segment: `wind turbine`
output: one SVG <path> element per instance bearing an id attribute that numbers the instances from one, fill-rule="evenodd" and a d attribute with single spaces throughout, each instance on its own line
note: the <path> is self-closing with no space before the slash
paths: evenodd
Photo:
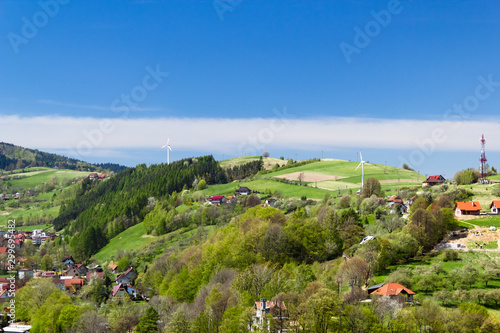
<path id="1" fill-rule="evenodd" d="M 367 162 L 363 160 L 362 155 L 360 150 L 359 154 L 360 156 L 360 163 L 355 170 L 357 170 L 359 167 L 360 165 L 362 168 L 362 188 L 363 190 L 364 182 L 364 167 L 365 163 L 369 165 L 369 163 L 367 163 Z"/>
<path id="2" fill-rule="evenodd" d="M 169 144 L 170 138 L 168 138 L 167 141 L 167 143 L 163 146 L 160 148 L 162 149 L 166 148 L 167 152 L 167 164 L 169 164 L 169 152 L 172 151 L 172 150 Z"/>

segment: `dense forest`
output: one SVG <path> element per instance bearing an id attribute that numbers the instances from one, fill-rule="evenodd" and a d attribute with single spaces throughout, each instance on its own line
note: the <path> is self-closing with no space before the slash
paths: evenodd
<path id="1" fill-rule="evenodd" d="M 224 171 L 212 156 L 185 159 L 168 165 L 164 164 L 147 166 L 143 164 L 123 171 L 103 182 L 96 182 L 89 179 L 84 180 L 74 199 L 61 207 L 59 216 L 54 220 L 54 225 L 57 231 L 65 228 L 65 235 L 71 237 L 71 247 L 75 256 L 82 260 L 88 258 L 106 244 L 108 240 L 129 227 L 143 221 L 144 217 L 154 207 L 152 203 L 170 194 L 192 188 L 200 179 L 209 184 L 225 183 L 227 179 Z"/>
<path id="2" fill-rule="evenodd" d="M 46 167 L 64 169 L 87 171 L 110 170 L 108 171 L 118 172 L 125 169 L 126 167 L 118 164 L 110 163 L 92 164 L 75 159 L 55 154 L 43 152 L 36 149 L 29 149 L 17 146 L 7 143 L 0 142 L 0 169 L 8 171 L 16 169 L 22 169 L 28 167 Z"/>

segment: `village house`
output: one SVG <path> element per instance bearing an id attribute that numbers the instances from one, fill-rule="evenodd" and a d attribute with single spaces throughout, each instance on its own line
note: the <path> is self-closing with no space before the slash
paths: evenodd
<path id="1" fill-rule="evenodd" d="M 458 202 L 456 203 L 454 208 L 455 214 L 455 216 L 474 215 L 480 215 L 480 213 L 482 209 L 479 202 L 475 201 L 471 201 L 473 202 Z"/>
<path id="2" fill-rule="evenodd" d="M 387 284 L 381 284 L 373 286 L 367 289 L 370 295 L 375 295 L 395 297 L 399 297 L 403 298 L 407 302 L 413 301 L 413 296 L 416 293 L 398 283 L 391 282 Z"/>
<path id="3" fill-rule="evenodd" d="M 247 187 L 240 187 L 236 190 L 235 195 L 236 196 L 245 195 L 249 195 L 253 192 Z"/>
<path id="4" fill-rule="evenodd" d="M 223 196 L 211 196 L 209 199 L 209 203 L 212 205 L 221 205 L 225 203 L 226 203 L 226 198 Z"/>
<path id="5" fill-rule="evenodd" d="M 118 284 L 126 285 L 131 284 L 133 285 L 134 280 L 137 278 L 137 274 L 134 270 L 133 267 L 130 267 L 127 271 L 118 275 L 115 281 Z"/>
<path id="6" fill-rule="evenodd" d="M 254 302 L 254 314 L 252 318 L 252 321 L 249 327 L 250 331 L 260 331 L 265 326 L 267 326 L 270 332 L 270 320 L 266 318 L 269 313 L 272 317 L 274 323 L 278 323 L 283 322 L 283 327 L 287 327 L 286 323 L 288 320 L 288 312 L 285 303 L 282 301 L 268 301 L 267 302 L 265 298 L 261 298 L 259 302 Z M 281 329 L 281 325 L 278 324 L 279 329 L 275 332 L 286 332 L 289 331 L 285 328 Z"/>
<path id="7" fill-rule="evenodd" d="M 440 185 L 446 182 L 446 179 L 441 175 L 432 175 L 434 176 L 430 176 L 422 183 L 422 187 L 427 187 L 436 185 Z"/>
<path id="8" fill-rule="evenodd" d="M 71 257 L 73 256 L 67 256 L 63 257 L 61 261 L 67 266 L 65 267 L 68 267 L 75 264 L 75 260 Z"/>
<path id="9" fill-rule="evenodd" d="M 30 269 L 24 268 L 26 269 L 22 269 L 18 270 L 18 275 L 19 279 L 30 278 L 32 278 L 34 275 L 34 273 L 32 269 Z"/>
<path id="10" fill-rule="evenodd" d="M 274 207 L 275 207 L 277 202 L 277 200 L 273 198 L 269 198 L 264 201 L 264 206 L 269 207 L 267 206 Z"/>
<path id="11" fill-rule="evenodd" d="M 490 205 L 491 213 L 496 215 L 500 214 L 500 200 L 494 200 Z"/>
<path id="12" fill-rule="evenodd" d="M 112 294 L 113 298 L 121 298 L 127 296 L 132 298 L 136 298 L 137 296 L 137 292 L 136 288 L 127 284 L 123 284 L 119 283 L 118 285 L 114 286 L 113 287 Z"/>
<path id="13" fill-rule="evenodd" d="M 108 267 L 114 275 L 115 274 L 117 273 L 117 267 L 119 267 L 115 264 L 109 264 Z"/>
<path id="14" fill-rule="evenodd" d="M 387 205 L 390 209 L 390 213 L 398 212 L 401 214 L 406 214 L 408 209 L 408 208 L 404 203 L 400 196 L 395 195 L 391 197 L 390 197 L 387 203 Z"/>
<path id="15" fill-rule="evenodd" d="M 87 268 L 84 265 L 80 264 L 74 264 L 67 269 L 64 274 L 65 276 L 80 277 L 86 276 L 87 272 Z"/>
<path id="16" fill-rule="evenodd" d="M 64 279 L 64 286 L 66 291 L 71 292 L 75 292 L 79 290 L 83 287 L 84 283 L 84 280 L 80 278 L 75 278 L 73 279 Z"/>
<path id="17" fill-rule="evenodd" d="M 101 279 L 101 281 L 104 277 L 104 272 L 102 271 L 90 271 L 86 273 L 86 281 L 89 282 L 94 278 L 97 279 Z"/>

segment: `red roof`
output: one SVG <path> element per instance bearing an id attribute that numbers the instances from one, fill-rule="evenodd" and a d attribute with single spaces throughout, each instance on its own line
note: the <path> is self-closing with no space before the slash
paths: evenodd
<path id="1" fill-rule="evenodd" d="M 212 195 L 211 200 L 220 200 L 225 196 L 213 196 Z"/>
<path id="2" fill-rule="evenodd" d="M 285 302 L 267 301 L 265 305 L 265 309 L 271 309 L 277 307 L 283 309 L 281 310 L 285 310 L 287 309 L 284 303 Z M 261 302 L 255 302 L 255 306 L 257 310 L 261 310 Z"/>
<path id="3" fill-rule="evenodd" d="M 388 201 L 390 201 L 402 203 L 402 199 L 398 196 L 396 195 L 392 195 L 394 196 L 390 197 Z"/>
<path id="4" fill-rule="evenodd" d="M 8 249 L 7 247 L 0 247 L 0 254 L 6 253 Z"/>
<path id="5" fill-rule="evenodd" d="M 493 204 L 496 208 L 500 208 L 500 200 L 493 200 L 490 206 L 491 209 L 493 206 Z"/>
<path id="6" fill-rule="evenodd" d="M 475 201 L 471 201 L 473 202 L 457 202 L 456 205 L 461 211 L 481 211 L 482 209 L 479 202 Z"/>
<path id="7" fill-rule="evenodd" d="M 128 270 L 123 273 L 119 274 L 116 278 L 116 280 L 117 280 L 123 276 L 127 276 L 133 269 L 133 267 L 130 267 Z"/>
<path id="8" fill-rule="evenodd" d="M 435 175 L 433 176 L 429 176 L 428 179 L 436 179 L 436 180 L 440 178 L 441 177 L 443 176 L 441 175 Z"/>
<path id="9" fill-rule="evenodd" d="M 416 293 L 398 283 L 388 283 L 376 290 L 371 293 L 372 294 L 385 295 L 398 295 L 402 292 L 404 291 L 404 292 L 409 295 L 413 295 Z"/>

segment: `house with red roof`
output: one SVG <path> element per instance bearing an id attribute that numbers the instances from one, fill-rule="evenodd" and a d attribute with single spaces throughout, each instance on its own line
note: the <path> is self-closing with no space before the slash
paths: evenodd
<path id="1" fill-rule="evenodd" d="M 113 298 L 117 297 L 119 298 L 128 296 L 129 297 L 136 298 L 137 296 L 137 291 L 135 287 L 129 285 L 125 285 L 120 283 L 119 285 L 113 286 L 112 294 Z"/>
<path id="2" fill-rule="evenodd" d="M 491 213 L 496 215 L 500 214 L 500 200 L 493 200 L 491 204 L 490 205 Z"/>
<path id="3" fill-rule="evenodd" d="M 131 267 L 126 271 L 118 275 L 115 280 L 117 284 L 122 284 L 124 285 L 133 284 L 134 280 L 137 278 L 137 274 L 133 269 L 133 267 Z"/>
<path id="4" fill-rule="evenodd" d="M 260 331 L 263 327 L 266 320 L 267 320 L 267 327 L 269 327 L 270 321 L 268 315 L 272 316 L 273 321 L 288 320 L 288 311 L 284 302 L 282 301 L 268 301 L 264 298 L 261 298 L 259 302 L 255 302 L 254 305 L 252 320 L 250 331 Z"/>
<path id="5" fill-rule="evenodd" d="M 209 199 L 209 203 L 212 205 L 221 205 L 227 202 L 225 196 L 211 196 Z"/>
<path id="6" fill-rule="evenodd" d="M 430 176 L 422 183 L 422 187 L 426 187 L 431 186 L 443 184 L 446 180 L 442 175 L 432 175 L 434 176 Z"/>
<path id="7" fill-rule="evenodd" d="M 480 215 L 480 213 L 482 209 L 479 202 L 475 201 L 470 201 L 472 202 L 458 202 L 456 203 L 454 208 L 455 214 L 455 216 L 476 215 Z"/>
<path id="8" fill-rule="evenodd" d="M 393 297 L 402 296 L 408 301 L 413 301 L 413 296 L 416 293 L 398 283 L 391 282 L 386 284 L 374 286 L 379 288 L 375 289 L 377 290 L 371 291 L 369 287 L 369 294 L 372 295 L 388 296 Z"/>

